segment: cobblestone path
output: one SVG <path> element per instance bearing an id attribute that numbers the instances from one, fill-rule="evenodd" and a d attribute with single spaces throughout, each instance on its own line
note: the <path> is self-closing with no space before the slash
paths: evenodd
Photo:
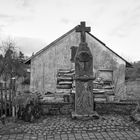
<path id="1" fill-rule="evenodd" d="M 6 124 L 6 126 L 2 126 L 0 129 L 0 139 L 7 140 L 15 140 L 13 139 L 19 140 L 21 139 L 26 140 L 35 139 L 44 140 L 48 139 L 49 140 L 65 140 L 69 139 L 70 140 L 79 140 L 96 139 L 101 140 L 105 139 L 109 140 L 113 139 L 131 139 L 140 140 L 140 132 L 138 128 L 126 117 L 116 116 L 104 116 L 102 117 L 98 120 L 74 120 L 69 116 L 47 116 L 46 118 L 39 121 L 40 122 L 32 123 L 16 123 Z"/>

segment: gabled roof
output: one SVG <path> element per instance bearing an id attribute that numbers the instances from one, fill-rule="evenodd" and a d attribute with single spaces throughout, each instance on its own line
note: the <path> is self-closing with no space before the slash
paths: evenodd
<path id="1" fill-rule="evenodd" d="M 55 44 L 69 34 L 74 31 L 76 31 L 74 30 L 78 27 L 77 26 L 75 27 L 60 37 L 58 38 L 54 41 L 39 51 L 33 55 L 25 61 L 25 64 L 30 64 L 31 59 L 32 59 L 41 53 L 46 50 L 50 47 Z M 104 43 L 96 37 L 90 33 L 88 33 L 89 35 L 99 42 L 105 47 L 111 51 L 113 53 L 126 62 L 126 67 L 132 67 L 132 64 L 130 63 L 122 57 L 116 53 L 111 49 L 107 46 L 106 45 L 105 43 Z"/>

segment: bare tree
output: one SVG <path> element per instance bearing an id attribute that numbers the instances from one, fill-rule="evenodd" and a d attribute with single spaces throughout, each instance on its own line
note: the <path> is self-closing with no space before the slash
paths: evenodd
<path id="1" fill-rule="evenodd" d="M 23 62 L 24 60 L 24 54 L 20 51 L 19 53 L 16 49 L 16 45 L 15 42 L 11 40 L 6 40 L 8 41 L 3 41 L 0 47 L 2 54 L 1 52 L 0 59 L 0 78 L 4 80 L 5 81 L 6 81 L 11 78 L 13 77 L 17 77 L 17 78 L 21 76 L 24 76 L 25 72 L 25 66 Z"/>

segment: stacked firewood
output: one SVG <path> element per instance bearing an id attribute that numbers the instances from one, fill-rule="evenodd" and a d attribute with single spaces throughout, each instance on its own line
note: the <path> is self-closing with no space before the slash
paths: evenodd
<path id="1" fill-rule="evenodd" d="M 114 94 L 114 86 L 112 81 L 110 81 L 104 80 L 104 81 L 100 78 L 96 78 L 94 82 L 93 80 L 93 88 L 94 100 L 97 101 L 101 101 L 105 102 L 108 101 L 113 100 Z"/>
<path id="2" fill-rule="evenodd" d="M 69 92 L 70 93 L 71 88 L 72 90 L 73 78 L 74 74 L 74 70 L 66 69 L 59 69 L 57 75 L 57 92 L 62 93 L 68 93 Z"/>

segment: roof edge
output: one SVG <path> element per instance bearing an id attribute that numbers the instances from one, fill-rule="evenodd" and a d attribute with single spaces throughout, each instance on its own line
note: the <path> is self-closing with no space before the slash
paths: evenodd
<path id="1" fill-rule="evenodd" d="M 26 60 L 24 63 L 26 64 L 30 64 L 31 59 L 32 59 L 38 55 L 42 52 L 49 48 L 50 47 L 55 44 L 60 40 L 75 30 L 75 28 L 79 25 L 76 26 L 72 29 L 58 38 L 54 41 L 52 42 L 48 45 L 39 51 L 37 52 Z"/>
<path id="2" fill-rule="evenodd" d="M 106 45 L 105 43 L 104 43 L 96 37 L 90 33 L 89 32 L 87 33 L 99 42 L 113 53 L 126 62 L 126 67 L 133 67 L 131 63 L 130 63 L 122 57 L 115 52 L 107 46 Z"/>

